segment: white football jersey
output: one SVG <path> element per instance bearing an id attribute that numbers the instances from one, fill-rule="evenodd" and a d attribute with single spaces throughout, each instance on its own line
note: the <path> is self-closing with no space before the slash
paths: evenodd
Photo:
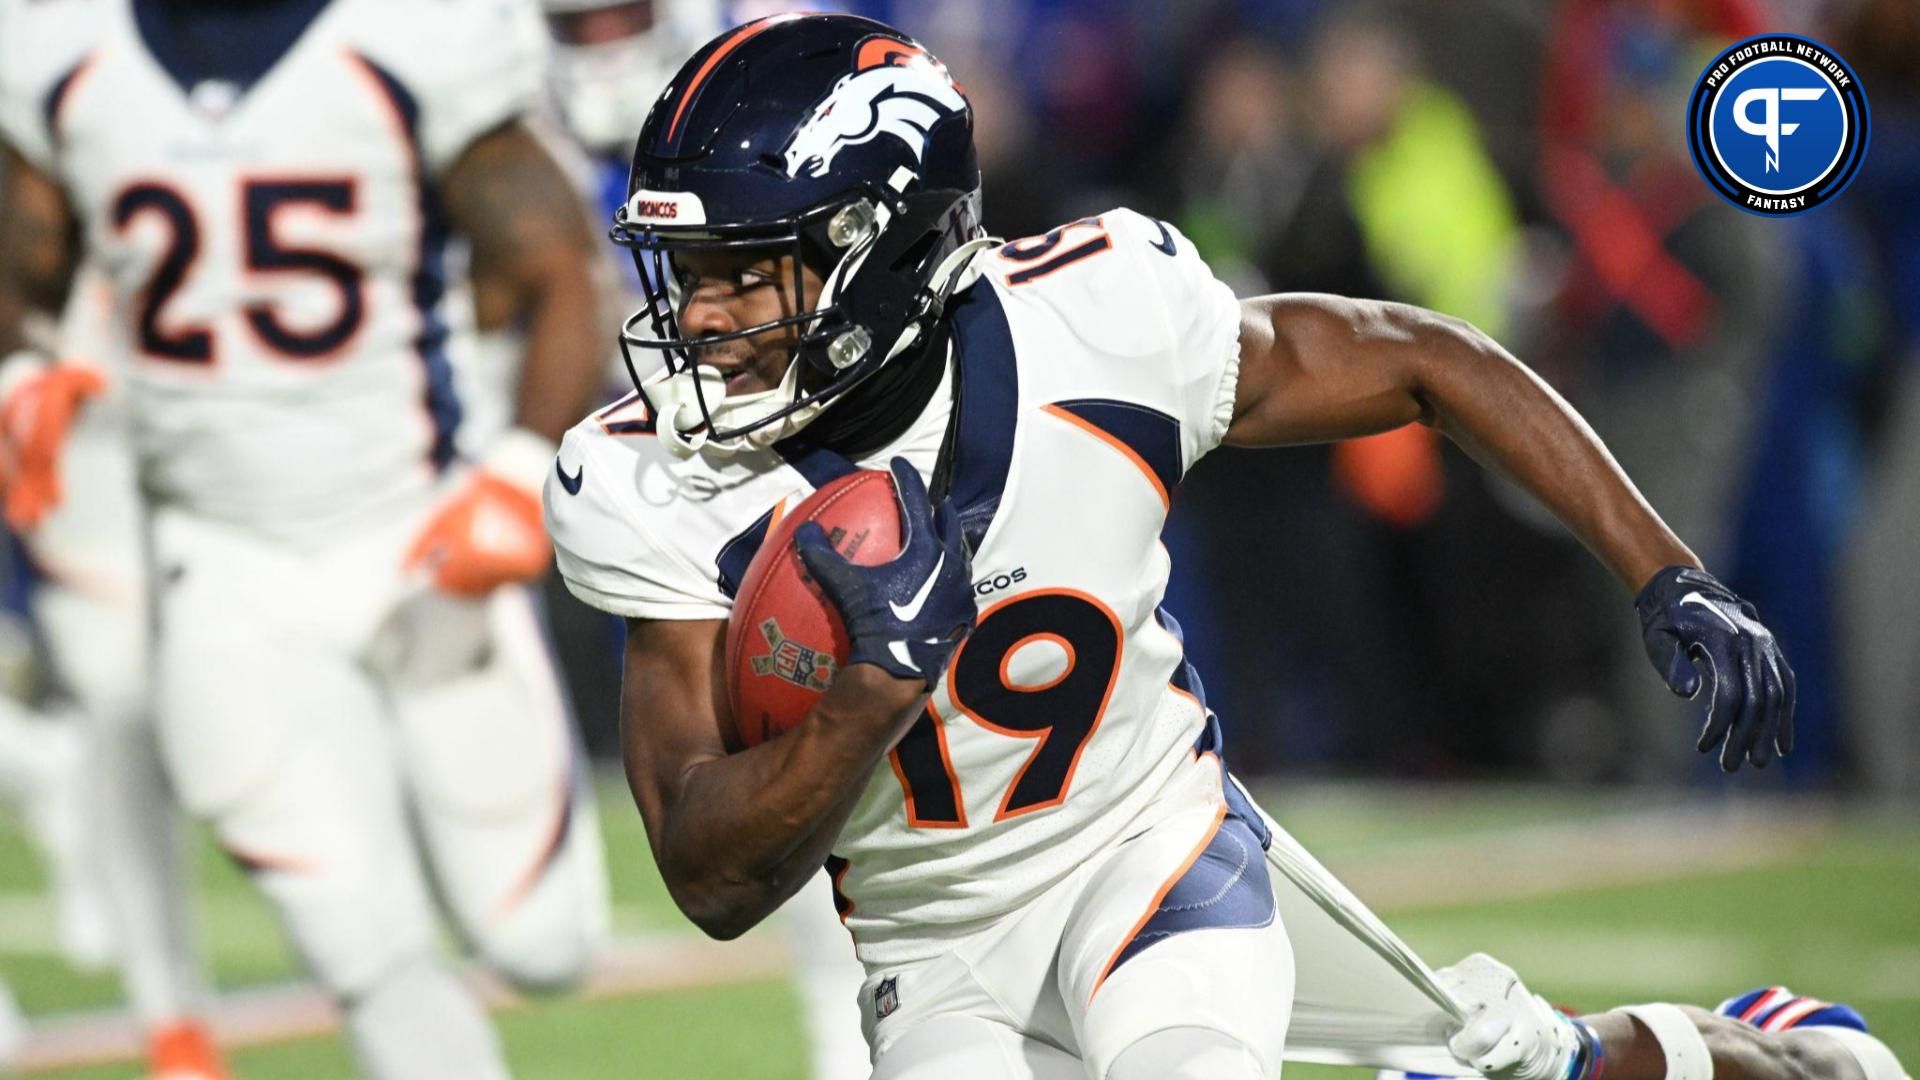
<path id="1" fill-rule="evenodd" d="M 460 408 L 452 378 L 472 320 L 448 285 L 449 264 L 459 261 L 436 190 L 443 173 L 471 141 L 537 104 L 545 37 L 533 5 L 514 0 L 295 0 L 277 5 L 277 28 L 233 42 L 248 78 L 210 77 L 196 46 L 178 39 L 158 0 L 0 0 L 0 135 L 63 185 L 84 227 L 89 256 L 106 274 L 116 301 L 107 344 L 129 355 L 133 432 L 146 491 L 157 500 L 290 538 L 322 525 L 371 517 L 395 500 L 427 489 L 452 455 Z"/>
<path id="2" fill-rule="evenodd" d="M 928 710 L 874 775 L 834 848 L 833 869 L 843 916 L 869 966 L 915 961 L 1025 903 L 1103 847 L 1119 841 L 1210 726 L 1174 625 L 1159 609 L 1170 562 L 1159 540 L 1171 491 L 1186 469 L 1219 443 L 1230 419 L 1238 369 L 1238 303 L 1180 235 L 1157 220 L 1118 209 L 980 255 L 977 281 L 950 304 L 955 363 L 946 388 L 900 441 L 857 464 L 878 469 L 899 453 L 930 477 L 949 418 L 958 425 L 948 484 L 971 542 L 979 623 L 933 692 Z M 545 500 L 561 571 L 578 597 L 611 613 L 644 618 L 722 618 L 774 515 L 834 476 L 833 455 L 768 453 L 678 460 L 659 444 L 637 396 L 590 417 L 567 434 Z"/>

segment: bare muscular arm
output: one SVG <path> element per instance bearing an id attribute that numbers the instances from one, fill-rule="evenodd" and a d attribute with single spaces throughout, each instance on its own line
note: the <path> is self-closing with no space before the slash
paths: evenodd
<path id="1" fill-rule="evenodd" d="M 1656 515 L 1584 421 L 1555 392 L 1494 341 L 1465 322 L 1406 305 L 1314 294 L 1283 294 L 1242 301 L 1241 364 L 1234 416 L 1224 441 L 1244 447 L 1350 439 L 1421 421 L 1442 431 L 1484 464 L 1497 469 L 1541 500 L 1632 590 L 1638 590 L 1662 567 L 1700 563 Z"/>
<path id="2" fill-rule="evenodd" d="M 1838 1043 L 1814 1029 L 1794 1030 L 1778 1034 L 1766 1034 L 1751 1026 L 1696 1007 L 1680 1006 L 1701 1032 L 1712 1059 L 1714 1080 L 1865 1080 L 1857 1061 Z M 1625 1012 L 1607 1012 L 1580 1018 L 1591 1026 L 1606 1051 L 1606 1076 L 1617 1080 L 1666 1080 L 1666 1058 L 1659 1044 L 1645 1025 Z"/>
<path id="3" fill-rule="evenodd" d="M 925 699 L 924 687 L 865 664 L 849 665 L 797 728 L 751 749 L 732 754 L 722 729 L 724 621 L 628 620 L 622 707 L 622 736 L 626 774 L 664 880 L 678 907 L 706 933 L 721 939 L 736 937 L 766 917 L 819 869 L 875 768 L 920 712 Z"/>
<path id="4" fill-rule="evenodd" d="M 79 225 L 59 185 L 11 148 L 0 143 L 0 357 L 29 345 L 26 323 L 30 311 L 56 315 L 62 309 L 71 286 L 79 254 Z"/>
<path id="5" fill-rule="evenodd" d="M 596 395 L 607 345 L 594 269 L 596 256 L 581 200 L 544 147 L 524 125 L 515 122 L 474 141 L 446 173 L 441 193 L 452 221 L 471 241 L 471 275 L 478 321 L 486 331 L 516 324 L 524 328 L 526 349 L 517 397 L 516 424 L 556 441 L 591 405 Z"/>

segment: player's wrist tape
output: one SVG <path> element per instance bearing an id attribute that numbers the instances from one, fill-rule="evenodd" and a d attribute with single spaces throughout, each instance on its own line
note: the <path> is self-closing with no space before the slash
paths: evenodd
<path id="1" fill-rule="evenodd" d="M 1614 1011 L 1625 1013 L 1640 1021 L 1652 1034 L 1661 1047 L 1666 1061 L 1666 1077 L 1670 1080 L 1713 1080 L 1713 1065 L 1710 1053 L 1704 1039 L 1691 1019 L 1676 1006 L 1664 1002 L 1623 1007 Z"/>
<path id="2" fill-rule="evenodd" d="M 539 498 L 548 474 L 552 469 L 557 447 L 553 441 L 538 433 L 525 428 L 513 427 L 503 432 L 488 444 L 477 462 L 480 468 Z"/>
<path id="3" fill-rule="evenodd" d="M 1605 1060 L 1604 1049 L 1597 1034 L 1590 1026 L 1580 1019 L 1569 1017 L 1567 1021 L 1576 1035 L 1576 1048 L 1567 1070 L 1567 1080 L 1601 1080 L 1605 1070 Z"/>

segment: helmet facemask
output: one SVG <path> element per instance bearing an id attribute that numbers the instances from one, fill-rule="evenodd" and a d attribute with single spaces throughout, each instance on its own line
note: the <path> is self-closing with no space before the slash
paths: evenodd
<path id="1" fill-rule="evenodd" d="M 892 191 L 866 184 L 841 199 L 786 219 L 745 225 L 705 224 L 697 197 L 639 190 L 616 214 L 613 240 L 633 251 L 646 302 L 624 322 L 620 339 L 627 368 L 670 448 L 683 455 L 766 447 L 799 431 L 835 400 L 924 337 L 928 326 L 940 316 L 969 256 L 980 248 L 977 191 Z M 691 252 L 757 251 L 790 256 L 792 298 L 799 309 L 809 267 L 822 278 L 822 289 L 811 308 L 721 334 L 688 338 L 678 324 L 686 302 L 676 256 Z M 782 331 L 796 334 L 784 375 L 774 389 L 728 396 L 720 370 L 695 359 L 705 347 Z M 643 379 L 633 350 L 660 353 L 663 370 Z M 895 176 L 895 185 L 904 186 L 911 176 Z"/>

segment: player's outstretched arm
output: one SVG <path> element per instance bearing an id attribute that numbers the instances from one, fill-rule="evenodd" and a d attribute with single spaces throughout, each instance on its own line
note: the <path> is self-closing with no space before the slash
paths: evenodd
<path id="1" fill-rule="evenodd" d="M 1710 1059 L 1712 1080 L 1867 1080 L 1857 1060 L 1837 1041 L 1817 1029 L 1799 1029 L 1773 1034 L 1695 1006 L 1677 1005 L 1673 1015 L 1691 1023 Z M 1668 1080 L 1671 1070 L 1666 1049 L 1644 1021 L 1625 1011 L 1617 1011 L 1581 1016 L 1603 1047 L 1606 1075 L 1614 1080 Z"/>
<path id="2" fill-rule="evenodd" d="M 1857 1013 L 1848 1008 L 1794 996 L 1782 988 L 1754 992 L 1722 1005 L 1719 1013 L 1688 1005 L 1650 1004 L 1570 1018 L 1530 991 L 1511 968 L 1486 954 L 1475 954 L 1435 974 L 1465 1014 L 1462 1026 L 1449 1040 L 1449 1049 L 1460 1062 L 1492 1080 L 1770 1080 L 1905 1080 L 1904 1070 L 1885 1045 L 1867 1033 Z M 1738 1007 L 1755 1000 L 1755 1008 L 1742 1012 Z"/>
<path id="3" fill-rule="evenodd" d="M 630 788 L 644 820 L 655 859 L 676 905 L 701 929 L 715 938 L 732 939 L 762 920 L 819 871 L 874 768 L 917 717 L 925 699 L 925 684 L 898 679 L 871 665 L 848 665 L 798 726 L 786 734 L 739 753 L 727 744 L 719 702 L 726 700 L 722 679 L 726 622 L 719 620 L 629 620 L 621 711 L 624 764 Z"/>
<path id="4" fill-rule="evenodd" d="M 1721 745 L 1721 767 L 1732 772 L 1743 757 L 1758 766 L 1791 747 L 1793 676 L 1782 652 L 1752 609 L 1715 580 L 1650 507 L 1587 424 L 1554 391 L 1491 338 L 1463 321 L 1412 306 L 1316 294 L 1285 294 L 1242 301 L 1241 358 L 1234 414 L 1224 440 L 1238 446 L 1266 446 L 1354 438 L 1420 421 L 1441 430 L 1484 464 L 1497 469 L 1542 501 L 1636 596 L 1648 654 L 1674 693 L 1689 697 L 1710 689 L 1710 717 L 1698 743 L 1702 752 Z"/>

